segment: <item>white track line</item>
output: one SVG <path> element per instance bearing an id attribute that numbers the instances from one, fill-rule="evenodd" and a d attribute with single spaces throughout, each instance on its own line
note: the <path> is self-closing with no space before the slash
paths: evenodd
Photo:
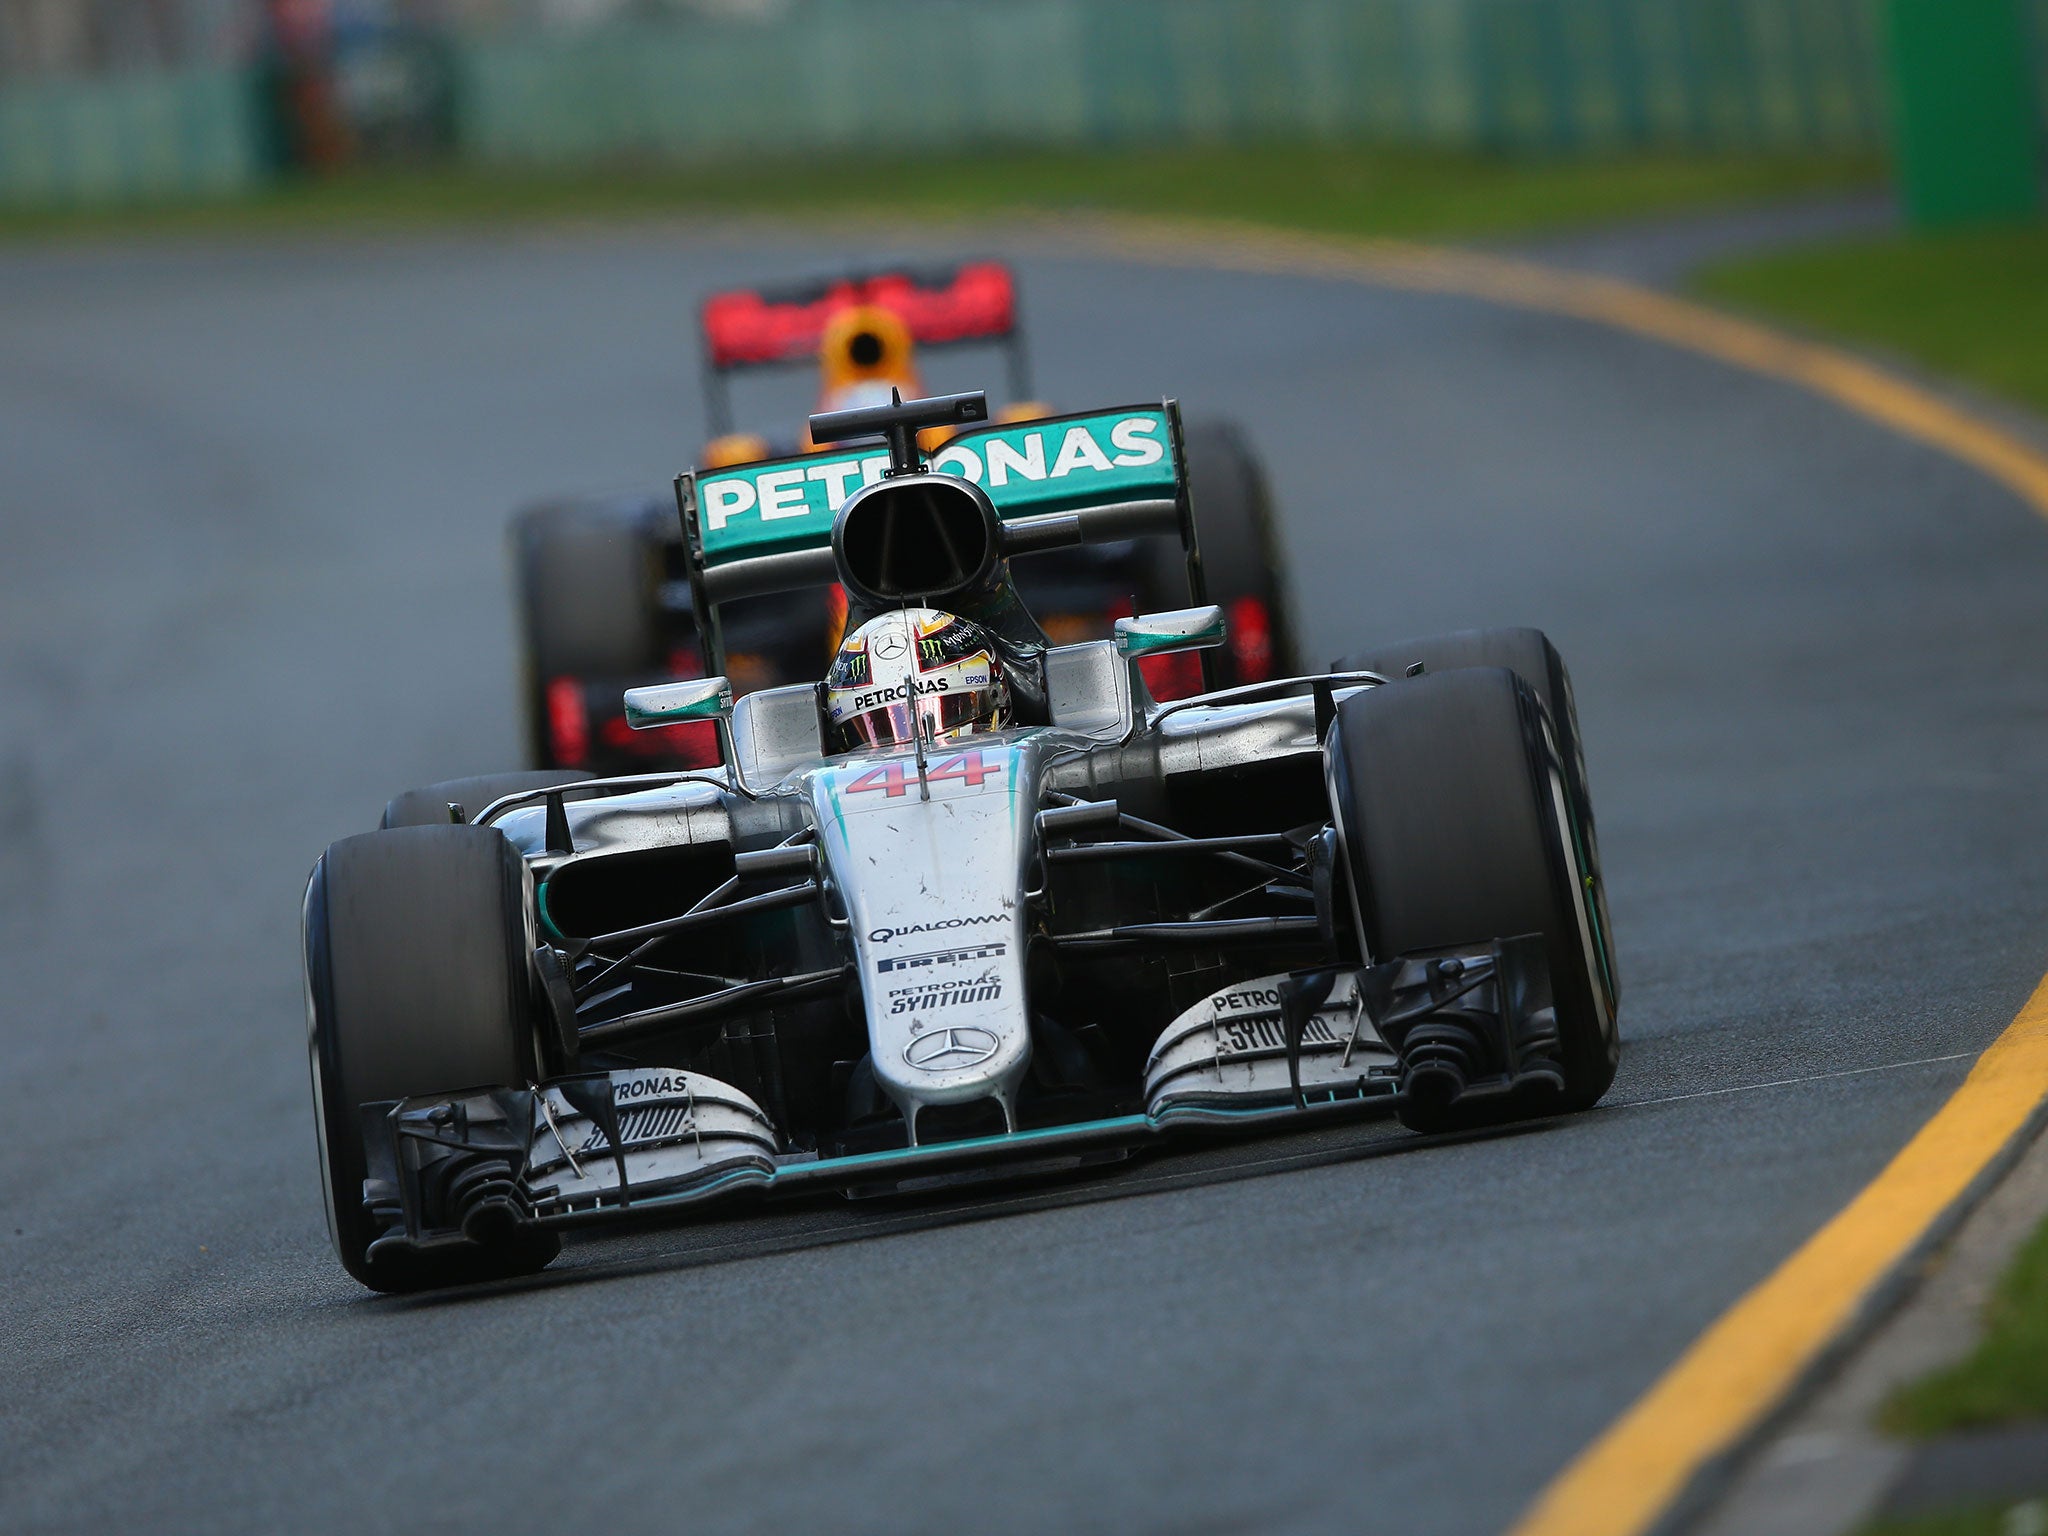
<path id="1" fill-rule="evenodd" d="M 1603 1107 L 1613 1109 L 1657 1105 L 1829 1080 L 1970 1059 L 1979 1052 L 1960 1052 L 1860 1068 L 1814 1074 L 1805 1076 L 1655 1097 L 1612 1101 Z"/>

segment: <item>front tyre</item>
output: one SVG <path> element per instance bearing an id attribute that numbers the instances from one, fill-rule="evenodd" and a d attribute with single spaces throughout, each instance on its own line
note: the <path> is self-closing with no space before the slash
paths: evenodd
<path id="1" fill-rule="evenodd" d="M 368 1247 L 379 1234 L 362 1200 L 366 1163 L 359 1106 L 368 1102 L 534 1082 L 540 1070 L 530 979 L 532 886 L 526 864 L 508 840 L 492 828 L 449 824 L 381 830 L 335 842 L 315 865 L 304 902 L 304 953 L 314 1111 L 330 1234 L 341 1263 L 355 1279 L 376 1290 L 403 1291 L 532 1273 L 560 1251 L 555 1235 L 521 1230 L 499 1244 L 371 1262 Z"/>
<path id="2" fill-rule="evenodd" d="M 1366 948 L 1375 959 L 1533 933 L 1543 935 L 1558 1029 L 1564 1090 L 1536 1099 L 1455 1101 L 1447 1107 L 1404 1105 L 1401 1119 L 1417 1130 L 1451 1129 L 1592 1106 L 1610 1087 L 1620 1058 L 1616 1019 L 1598 972 L 1600 880 L 1581 855 L 1584 808 L 1575 804 L 1547 711 L 1529 684 L 1506 669 L 1481 667 L 1431 674 L 1374 687 L 1341 701 L 1330 744 L 1332 794 Z"/>
<path id="3" fill-rule="evenodd" d="M 1572 801 L 1580 813 L 1581 857 L 1593 877 L 1597 901 L 1593 915 L 1598 930 L 1600 973 L 1610 1011 L 1618 1008 L 1618 974 L 1610 941 L 1611 927 L 1606 910 L 1597 833 L 1572 684 L 1562 656 L 1544 632 L 1531 626 L 1459 631 L 1377 647 L 1341 658 L 1333 666 L 1339 672 L 1366 671 L 1397 680 L 1417 666 L 1427 675 L 1477 667 L 1503 667 L 1515 673 L 1532 689 L 1548 713 Z"/>

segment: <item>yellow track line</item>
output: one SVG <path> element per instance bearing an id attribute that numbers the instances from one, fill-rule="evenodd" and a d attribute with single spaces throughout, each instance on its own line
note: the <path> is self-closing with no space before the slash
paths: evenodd
<path id="1" fill-rule="evenodd" d="M 1668 1511 L 1706 1464 L 1737 1446 L 1849 1327 L 1880 1285 L 2025 1127 L 2048 1098 L 2048 978 L 2044 980 L 2013 1022 L 1983 1054 L 1961 1087 L 1878 1176 L 1772 1274 L 1715 1321 L 1662 1377 L 1537 1497 L 1508 1536 L 1640 1536 Z M 1499 256 L 1386 242 L 1330 239 L 1237 226 L 1113 218 L 1095 226 L 1095 243 L 1160 264 L 1348 279 L 1411 290 L 1453 294 L 1605 324 L 1800 386 L 1982 471 L 2048 518 L 2048 456 L 1927 391 L 1857 357 L 1628 283 Z"/>
<path id="2" fill-rule="evenodd" d="M 1513 1529 L 1512 1536 L 1636 1536 L 1663 1514 L 1707 1461 L 1732 1448 L 1792 1388 L 1825 1348 L 1852 1323 L 1877 1286 L 2021 1130 L 2041 1103 L 2048 1080 L 2048 981 L 2042 983 L 2016 1019 L 1983 1055 L 1962 1086 L 1878 1176 L 1780 1267 L 1718 1319 L 1633 1406 L 1544 1490 Z"/>

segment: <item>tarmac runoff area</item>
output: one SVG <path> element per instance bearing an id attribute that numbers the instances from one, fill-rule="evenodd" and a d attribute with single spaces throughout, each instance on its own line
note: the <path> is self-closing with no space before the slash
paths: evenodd
<path id="1" fill-rule="evenodd" d="M 10 977 L 0 1323 L 12 1387 L 0 1409 L 0 1528 L 375 1529 L 407 1518 L 544 1530 L 587 1508 L 622 1528 L 700 1527 L 1474 1532 L 1507 1529 L 1721 1320 L 1870 1186 L 2008 1030 L 2048 965 L 2048 528 L 2010 474 L 1796 377 L 1572 308 L 1336 260 L 1242 259 L 1134 234 L 1114 256 L 1032 234 L 1021 262 L 1040 393 L 1074 406 L 1157 398 L 1246 422 L 1271 468 L 1310 653 L 1472 624 L 1539 623 L 1574 668 L 1624 976 L 1622 1077 L 1600 1111 L 1511 1137 L 1419 1145 L 1385 1124 L 1197 1151 L 973 1206 L 807 1207 L 577 1244 L 540 1283 L 412 1302 L 367 1298 L 328 1255 L 311 1152 L 297 958 L 298 895 L 312 858 L 404 786 L 508 764 L 518 752 L 501 523 L 515 503 L 550 492 L 655 487 L 690 457 L 700 428 L 690 304 L 715 285 L 948 247 L 948 240 L 800 239 L 752 228 L 0 254 L 0 954 Z M 989 381 L 963 361 L 930 370 L 934 389 Z M 796 388 L 751 407 L 784 420 L 808 404 Z"/>

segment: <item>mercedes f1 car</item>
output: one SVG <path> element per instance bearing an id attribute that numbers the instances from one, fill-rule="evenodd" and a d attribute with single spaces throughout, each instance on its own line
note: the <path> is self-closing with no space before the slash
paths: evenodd
<path id="1" fill-rule="evenodd" d="M 1563 662 L 1539 631 L 1468 632 L 1357 657 L 1333 670 L 1154 699 L 1142 668 L 1149 656 L 1217 656 L 1228 617 L 1210 598 L 1173 402 L 1038 423 L 995 424 L 973 393 L 814 416 L 818 443 L 886 441 L 682 477 L 680 533 L 705 675 L 632 689 L 622 707 L 636 728 L 701 723 L 717 736 L 716 765 L 600 779 L 561 770 L 441 784 L 393 799 L 381 829 L 332 844 L 314 867 L 302 914 L 314 1104 L 330 1231 L 343 1266 L 367 1286 L 397 1291 L 535 1271 L 578 1227 L 807 1193 L 906 1194 L 1113 1160 L 1180 1136 L 1392 1111 L 1420 1131 L 1480 1126 L 1586 1108 L 1604 1095 L 1618 1064 L 1617 988 L 1577 719 Z M 1011 562 L 1157 535 L 1182 553 L 1181 605 L 1122 618 L 1108 639 L 1052 643 L 1020 597 Z M 761 689 L 735 701 L 726 677 L 726 604 L 837 583 L 848 596 L 851 632 L 824 680 Z M 928 460 L 917 434 L 937 425 L 953 434 Z"/>
<path id="2" fill-rule="evenodd" d="M 616 772 L 706 765 L 716 759 L 712 732 L 699 724 L 635 732 L 619 708 L 623 687 L 691 674 L 699 647 L 699 623 L 674 507 L 662 496 L 556 501 L 524 509 L 512 523 L 529 761 L 535 766 Z M 781 440 L 733 429 L 732 382 L 742 376 L 799 366 L 818 369 L 820 410 L 835 410 L 921 394 L 919 349 L 999 348 L 1007 360 L 1008 422 L 1052 414 L 1033 400 L 1014 275 L 1005 264 L 984 259 L 933 271 L 896 269 L 710 295 L 700 309 L 709 438 L 699 463 L 718 468 L 811 450 L 807 433 Z M 1214 600 L 1226 610 L 1231 634 L 1217 661 L 1226 682 L 1247 684 L 1293 673 L 1297 663 L 1266 479 L 1242 432 L 1229 422 L 1191 424 L 1184 445 Z M 1139 535 L 1056 552 L 1020 573 L 1023 595 L 1047 633 L 1061 641 L 1107 638 L 1114 618 L 1174 603 L 1181 555 L 1170 539 Z M 845 616 L 844 593 L 829 587 L 822 592 L 764 594 L 726 606 L 726 673 L 739 693 L 816 676 L 838 643 Z M 1191 657 L 1155 656 L 1144 664 L 1149 688 L 1162 699 L 1194 692 L 1202 679 Z M 1028 460 L 1012 473 L 1045 472 Z"/>

